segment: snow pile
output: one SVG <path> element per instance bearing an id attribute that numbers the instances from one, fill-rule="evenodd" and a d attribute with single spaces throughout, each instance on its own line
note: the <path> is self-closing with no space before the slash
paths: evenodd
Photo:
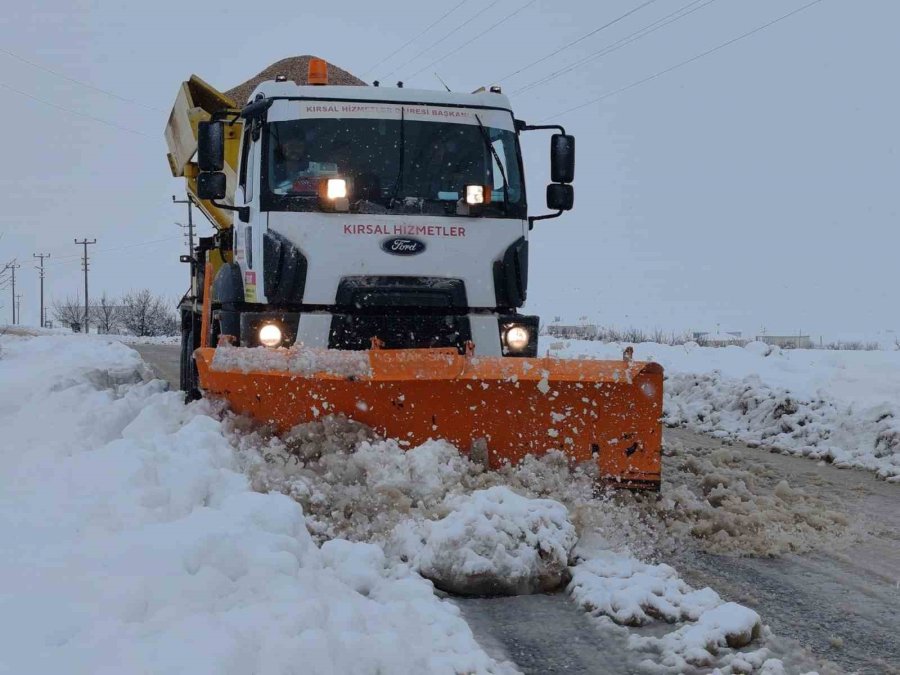
<path id="1" fill-rule="evenodd" d="M 142 336 L 128 335 L 108 335 L 104 337 L 122 342 L 126 344 L 151 345 L 172 345 L 181 344 L 181 335 Z"/>
<path id="2" fill-rule="evenodd" d="M 745 347 L 730 346 L 723 348 L 700 347 L 693 343 L 677 346 L 646 343 L 635 345 L 634 360 L 657 360 L 666 369 L 665 422 L 786 452 L 832 461 L 838 465 L 868 469 L 889 480 L 900 481 L 900 351 L 874 351 L 784 350 L 753 341 Z M 620 359 L 624 345 L 573 340 L 553 342 L 549 351 L 552 356 Z"/>
<path id="3" fill-rule="evenodd" d="M 216 349 L 213 364 L 214 369 L 223 371 L 256 372 L 280 372 L 301 375 L 328 374 L 346 377 L 362 377 L 372 374 L 367 351 L 347 351 L 299 346 L 294 346 L 286 349 L 220 347 Z"/>
<path id="4" fill-rule="evenodd" d="M 321 541 L 338 537 L 384 544 L 397 524 L 409 517 L 436 517 L 446 514 L 441 505 L 447 495 L 477 481 L 484 469 L 471 463 L 446 441 L 431 441 L 406 451 L 396 440 L 379 440 L 368 427 L 341 417 L 327 416 L 316 422 L 301 425 L 281 437 L 245 426 L 242 419 L 226 420 L 231 426 L 230 435 L 254 488 L 260 491 L 278 491 L 292 497 L 303 506 L 310 532 Z"/>
<path id="5" fill-rule="evenodd" d="M 677 576 L 675 569 L 665 564 L 652 565 L 641 562 L 632 557 L 608 550 L 601 550 L 573 568 L 568 591 L 579 605 L 594 616 L 607 616 L 620 625 L 641 626 L 659 618 L 669 622 L 689 620 L 696 621 L 707 611 L 722 603 L 719 597 L 710 587 L 695 592 Z"/>
<path id="6" fill-rule="evenodd" d="M 513 595 L 552 591 L 567 581 L 569 556 L 577 540 L 574 526 L 569 521 L 566 507 L 553 500 L 524 498 L 501 485 L 452 499 L 450 514 L 439 520 L 407 521 L 399 526 L 395 534 L 401 541 L 400 548 L 413 567 L 443 590 L 463 595 Z"/>
<path id="7" fill-rule="evenodd" d="M 644 635 L 632 633 L 627 634 L 628 648 L 648 655 L 640 664 L 646 672 L 667 673 L 693 672 L 698 668 L 715 668 L 717 673 L 758 673 L 762 675 L 778 675 L 784 673 L 784 665 L 779 659 L 771 658 L 771 651 L 763 645 L 750 650 L 745 649 L 762 637 L 765 631 L 757 612 L 738 604 L 724 601 L 710 588 L 695 590 L 678 577 L 677 572 L 668 565 L 643 563 L 625 552 L 617 552 L 597 546 L 595 541 L 593 546 L 582 547 L 576 552 L 582 559 L 572 570 L 572 578 L 568 590 L 574 601 L 597 620 L 630 626 L 645 626 L 657 620 L 682 624 L 668 633 Z"/>
<path id="8" fill-rule="evenodd" d="M 726 602 L 706 611 L 695 621 L 661 637 L 633 635 L 629 637 L 629 646 L 634 649 L 658 654 L 658 659 L 645 661 L 647 670 L 685 672 L 690 666 L 703 667 L 724 666 L 724 672 L 748 673 L 759 669 L 765 672 L 777 671 L 780 665 L 778 660 L 766 658 L 769 652 L 765 648 L 747 653 L 728 653 L 727 649 L 738 649 L 746 646 L 759 637 L 762 629 L 759 615 L 755 611 L 732 602 Z"/>
<path id="9" fill-rule="evenodd" d="M 58 335 L 78 335 L 72 332 L 70 328 L 45 328 L 20 324 L 0 324 L 0 336 L 13 337 L 28 337 Z"/>
<path id="10" fill-rule="evenodd" d="M 870 469 L 889 481 L 900 481 L 900 405 L 895 401 L 869 407 L 843 404 L 822 396 L 807 400 L 798 398 L 788 390 L 769 386 L 757 376 L 748 376 L 740 380 L 730 380 L 717 373 L 707 374 L 678 374 L 668 378 L 665 419 L 668 424 L 684 426 L 721 437 L 728 437 L 747 443 L 830 461 L 839 466 Z"/>
<path id="11" fill-rule="evenodd" d="M 135 352 L 116 342 L 45 337 L 5 342 L 0 367 L 0 421 L 5 429 L 0 451 L 0 533 L 5 548 L 0 560 L 1 671 L 15 672 L 117 673 L 122 672 L 263 673 L 286 672 L 323 673 L 499 672 L 505 670 L 481 651 L 456 607 L 434 597 L 431 584 L 372 545 L 337 540 L 318 547 L 306 527 L 303 508 L 285 495 L 256 493 L 236 466 L 234 449 L 205 402 L 185 407 L 179 394 L 165 391 L 161 381 L 146 381 L 143 365 Z"/>

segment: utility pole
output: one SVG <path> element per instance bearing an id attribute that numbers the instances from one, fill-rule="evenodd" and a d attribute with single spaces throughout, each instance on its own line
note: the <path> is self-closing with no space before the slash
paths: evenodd
<path id="1" fill-rule="evenodd" d="M 87 250 L 87 246 L 90 245 L 96 244 L 96 239 L 90 240 L 90 241 L 85 238 L 81 242 L 76 239 L 73 241 L 77 245 L 83 245 L 84 249 L 82 263 L 84 274 L 85 303 L 84 320 L 84 330 L 85 334 L 89 334 L 89 307 L 88 284 L 88 278 L 89 262 Z"/>
<path id="2" fill-rule="evenodd" d="M 20 306 L 22 295 L 18 293 L 15 297 L 16 316 L 19 321 L 21 321 L 21 310 Z"/>
<path id="3" fill-rule="evenodd" d="M 6 269 L 10 269 L 11 273 L 12 303 L 11 302 L 12 318 L 12 323 L 14 326 L 17 322 L 16 299 L 15 285 L 16 283 L 16 270 L 22 266 L 17 264 L 15 259 L 6 265 Z"/>
<path id="4" fill-rule="evenodd" d="M 33 254 L 33 258 L 40 258 L 40 266 L 35 268 L 39 271 L 40 283 L 40 326 L 41 328 L 45 327 L 44 296 L 44 280 L 45 276 L 44 263 L 44 259 L 50 257 L 50 253 L 46 254 Z"/>
<path id="5" fill-rule="evenodd" d="M 187 227 L 188 231 L 187 238 L 188 238 L 189 254 L 192 259 L 194 254 L 193 237 L 192 206 L 192 201 L 190 198 L 182 200 L 177 200 L 175 195 L 172 195 L 172 199 L 173 203 L 182 204 L 187 204 L 188 208 L 188 223 Z"/>

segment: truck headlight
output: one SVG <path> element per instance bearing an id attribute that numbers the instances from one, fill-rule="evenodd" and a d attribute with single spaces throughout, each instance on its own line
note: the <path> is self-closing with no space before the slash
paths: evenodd
<path id="1" fill-rule="evenodd" d="M 466 185 L 466 202 L 470 205 L 479 205 L 485 203 L 484 186 L 480 185 Z"/>
<path id="2" fill-rule="evenodd" d="M 505 337 L 506 346 L 512 351 L 522 351 L 527 347 L 530 341 L 530 334 L 528 329 L 523 326 L 512 326 L 506 330 Z"/>
<path id="3" fill-rule="evenodd" d="M 347 183 L 345 179 L 338 178 L 336 179 L 327 179 L 327 198 L 333 200 L 347 198 Z"/>
<path id="4" fill-rule="evenodd" d="M 264 324 L 259 331 L 259 340 L 261 344 L 267 347 L 276 347 L 281 345 L 283 337 L 281 329 L 276 324 Z"/>

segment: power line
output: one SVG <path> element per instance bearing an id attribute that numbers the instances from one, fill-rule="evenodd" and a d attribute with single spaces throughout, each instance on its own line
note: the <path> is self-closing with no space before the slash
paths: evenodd
<path id="1" fill-rule="evenodd" d="M 408 79 L 414 77 L 423 71 L 439 63 L 462 49 L 506 21 L 512 18 L 524 10 L 535 4 L 538 0 L 530 0 L 511 13 L 507 15 L 478 34 L 466 42 L 408 76 Z M 656 0 L 648 0 L 652 2 Z"/>
<path id="2" fill-rule="evenodd" d="M 57 77 L 111 97 L 120 101 L 138 106 L 156 112 L 166 112 L 165 110 L 156 107 L 150 106 L 130 98 L 124 97 L 113 92 L 96 86 L 86 82 L 73 78 L 29 60 L 4 48 L 0 47 L 0 52 L 8 56 L 35 68 L 51 74 Z"/>
<path id="3" fill-rule="evenodd" d="M 675 11 L 607 46 L 602 49 L 587 55 L 563 68 L 524 85 L 513 91 L 508 95 L 513 96 L 524 92 L 578 68 L 590 62 L 624 47 L 630 44 L 711 4 L 717 0 L 693 0 Z M 691 7 L 702 2 L 699 6 Z"/>
<path id="4" fill-rule="evenodd" d="M 609 22 L 570 42 L 550 53 L 536 60 L 505 76 L 493 81 L 501 82 L 514 76 L 564 51 L 603 30 L 623 20 L 643 8 L 657 1 L 658 0 L 647 0 L 641 4 Z"/>
<path id="5" fill-rule="evenodd" d="M 814 0 L 767 23 L 720 44 L 704 52 L 649 76 L 613 91 L 544 118 L 538 122 L 541 122 L 556 118 L 634 88 L 703 58 L 724 48 L 753 35 L 769 27 L 822 2 L 822 0 Z"/>
<path id="6" fill-rule="evenodd" d="M 388 77 L 401 70 L 424 54 L 440 44 L 446 40 L 458 31 L 463 28 L 496 5 L 500 0 L 493 0 L 490 4 L 475 14 L 467 20 L 452 30 L 439 40 L 419 52 L 400 66 L 393 69 L 384 77 Z"/>
<path id="7" fill-rule="evenodd" d="M 175 239 L 182 239 L 182 234 L 168 237 L 109 248 L 105 249 L 95 250 L 95 254 L 118 251 L 137 247 L 171 241 Z M 58 265 L 69 264 L 81 258 L 80 254 L 77 255 L 63 256 L 56 259 L 56 262 L 48 264 L 50 267 Z"/>
<path id="8" fill-rule="evenodd" d="M 401 46 L 386 56 L 362 73 L 361 78 L 374 70 L 383 63 L 387 61 L 410 45 L 416 40 L 421 37 L 431 29 L 468 1 L 469 0 L 462 0 L 436 20 L 431 23 L 424 29 Z"/>
<path id="9" fill-rule="evenodd" d="M 6 89 L 43 104 L 93 121 L 102 124 L 130 133 L 150 138 L 150 135 L 136 130 L 121 126 L 112 122 L 70 109 L 37 97 L 15 88 L 4 83 L 0 82 L 0 86 Z"/>

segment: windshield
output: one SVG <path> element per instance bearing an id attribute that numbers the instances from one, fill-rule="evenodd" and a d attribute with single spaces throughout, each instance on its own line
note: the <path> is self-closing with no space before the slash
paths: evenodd
<path id="1" fill-rule="evenodd" d="M 410 213 L 449 216 L 457 215 L 457 202 L 465 197 L 466 185 L 486 185 L 491 199 L 477 213 L 482 216 L 520 218 L 526 217 L 516 138 L 513 131 L 474 124 L 412 120 L 405 114 L 403 119 L 341 118 L 304 119 L 269 123 L 264 152 L 263 180 L 266 199 L 265 210 L 318 210 L 318 193 L 324 180 L 339 177 L 347 181 L 351 213 Z"/>

